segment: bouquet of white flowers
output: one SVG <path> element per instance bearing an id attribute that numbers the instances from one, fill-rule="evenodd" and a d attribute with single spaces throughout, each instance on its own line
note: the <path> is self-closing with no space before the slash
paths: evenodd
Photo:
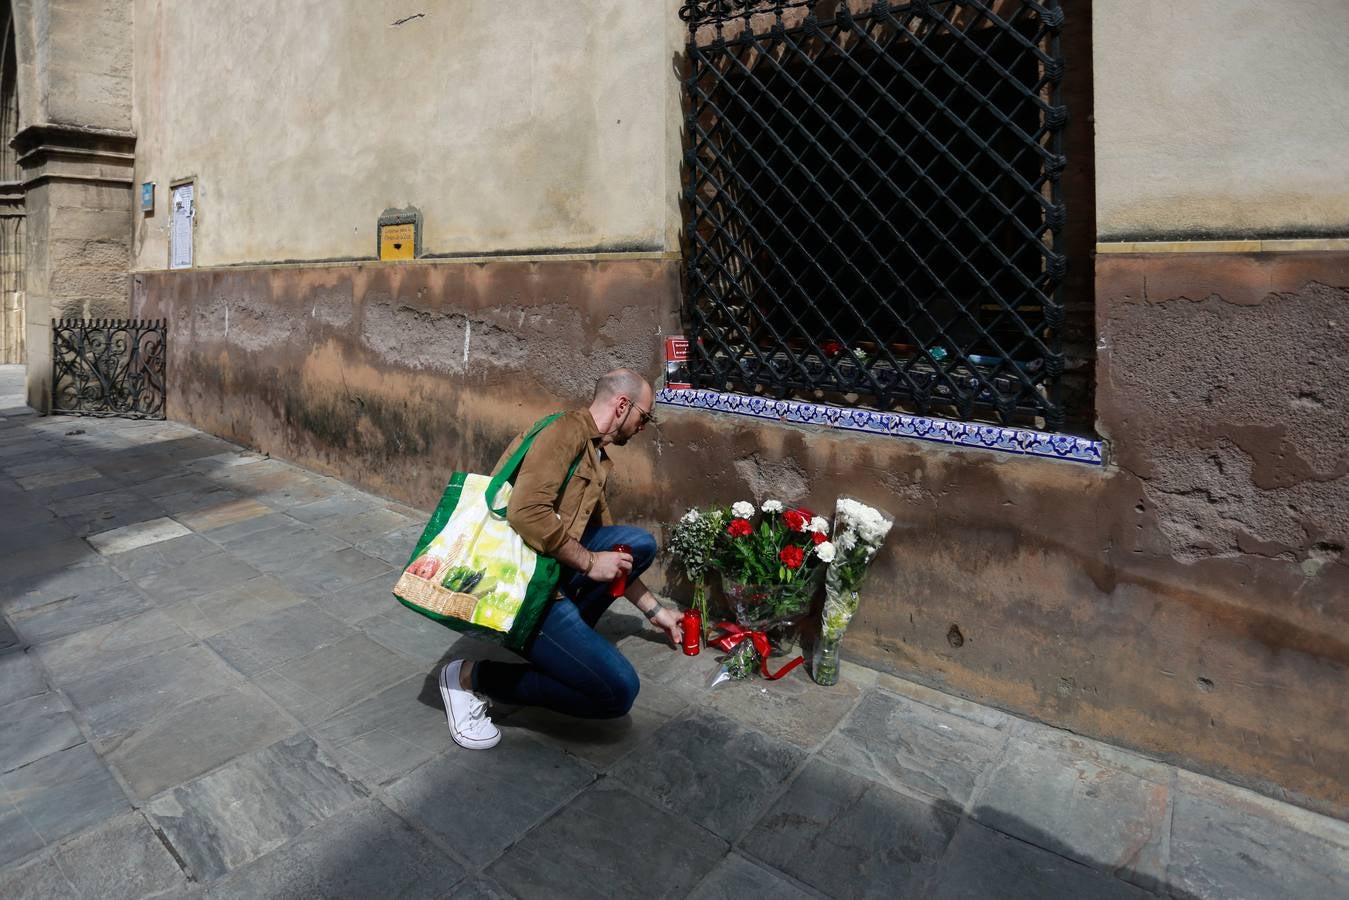
<path id="1" fill-rule="evenodd" d="M 858 607 L 858 591 L 872 560 L 892 527 L 893 518 L 887 514 L 850 498 L 839 498 L 837 503 L 829 565 L 825 575 L 826 597 L 822 613 L 821 633 L 813 655 L 812 674 L 817 683 L 827 685 L 836 684 L 839 674 L 839 645 Z"/>
<path id="2" fill-rule="evenodd" d="M 695 508 L 689 510 L 672 526 L 669 547 L 682 563 L 685 574 L 693 589 L 693 606 L 700 614 L 703 640 L 707 637 L 709 626 L 708 622 L 706 585 L 707 575 L 714 561 L 714 550 L 724 522 L 724 512 L 719 509 L 702 511 Z"/>

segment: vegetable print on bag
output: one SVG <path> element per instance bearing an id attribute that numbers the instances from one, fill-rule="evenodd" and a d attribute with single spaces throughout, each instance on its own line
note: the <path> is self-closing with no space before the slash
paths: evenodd
<path id="1" fill-rule="evenodd" d="M 556 559 L 536 554 L 505 520 L 513 480 L 535 436 L 561 414 L 554 415 L 536 424 L 497 476 L 455 472 L 393 591 L 400 603 L 455 630 L 494 640 L 518 651 L 529 640 L 557 585 L 561 569 Z M 568 481 L 581 461 L 579 455 L 567 475 Z"/>

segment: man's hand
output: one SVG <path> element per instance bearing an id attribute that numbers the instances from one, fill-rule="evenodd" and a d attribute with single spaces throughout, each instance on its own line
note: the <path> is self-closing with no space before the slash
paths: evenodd
<path id="1" fill-rule="evenodd" d="M 678 648 L 682 643 L 683 634 L 681 617 L 668 607 L 664 607 L 657 614 L 650 619 L 651 623 L 657 628 L 664 631 L 672 646 Z"/>
<path id="2" fill-rule="evenodd" d="M 633 561 L 631 554 L 624 552 L 603 551 L 593 553 L 593 562 L 587 577 L 596 582 L 612 582 L 620 572 L 628 572 L 632 569 Z"/>

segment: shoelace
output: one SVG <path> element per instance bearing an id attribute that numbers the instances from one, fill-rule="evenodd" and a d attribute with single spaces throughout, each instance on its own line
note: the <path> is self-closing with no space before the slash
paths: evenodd
<path id="1" fill-rule="evenodd" d="M 475 696 L 469 708 L 469 729 L 475 731 L 480 729 L 488 720 L 486 713 L 488 706 L 488 702 L 481 698 Z"/>

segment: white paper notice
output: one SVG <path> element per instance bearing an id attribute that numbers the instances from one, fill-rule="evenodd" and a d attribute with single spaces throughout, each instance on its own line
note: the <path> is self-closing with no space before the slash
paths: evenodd
<path id="1" fill-rule="evenodd" d="M 170 257 L 170 269 L 188 268 L 192 266 L 193 249 L 192 244 L 192 230 L 194 211 L 194 193 L 192 184 L 185 184 L 172 188 L 172 197 L 170 235 L 171 252 Z"/>

